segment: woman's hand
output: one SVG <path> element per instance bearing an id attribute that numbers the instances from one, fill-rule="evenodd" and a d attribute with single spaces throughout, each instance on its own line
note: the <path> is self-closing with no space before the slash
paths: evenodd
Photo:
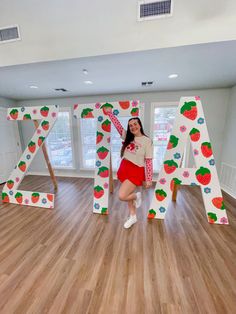
<path id="1" fill-rule="evenodd" d="M 144 188 L 146 189 L 150 189 L 148 188 L 152 187 L 152 181 L 144 181 Z"/>

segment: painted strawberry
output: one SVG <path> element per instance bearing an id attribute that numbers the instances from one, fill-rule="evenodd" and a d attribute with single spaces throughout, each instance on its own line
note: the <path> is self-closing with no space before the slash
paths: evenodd
<path id="1" fill-rule="evenodd" d="M 211 156 L 213 154 L 212 151 L 211 144 L 209 142 L 205 142 L 201 144 L 201 149 L 203 156 L 207 158 Z"/>
<path id="2" fill-rule="evenodd" d="M 32 203 L 37 203 L 39 200 L 39 195 L 40 197 L 39 193 L 35 193 L 37 192 L 33 193 L 32 192 L 31 199 Z"/>
<path id="3" fill-rule="evenodd" d="M 100 132 L 97 132 L 96 139 L 96 144 L 100 143 L 102 140 L 104 136 L 104 134 Z"/>
<path id="4" fill-rule="evenodd" d="M 113 107 L 114 106 L 108 103 L 103 104 L 100 108 L 104 111 L 103 112 L 106 116 L 107 114 L 107 110 L 105 109 L 111 108 L 112 110 Z"/>
<path id="5" fill-rule="evenodd" d="M 191 101 L 189 102 L 185 102 L 183 106 L 181 107 L 180 112 L 182 114 L 187 118 L 191 120 L 195 120 L 197 116 L 197 106 L 195 101 Z"/>
<path id="6" fill-rule="evenodd" d="M 81 114 L 81 118 L 94 118 L 93 111 L 94 110 L 90 108 L 86 108 L 85 110 L 84 108 Z"/>
<path id="7" fill-rule="evenodd" d="M 109 132 L 111 131 L 111 123 L 108 119 L 104 121 L 101 126 L 104 131 Z"/>
<path id="8" fill-rule="evenodd" d="M 104 189 L 100 186 L 98 185 L 94 187 L 94 197 L 98 199 L 102 197 L 104 194 Z"/>
<path id="9" fill-rule="evenodd" d="M 200 131 L 198 129 L 194 128 L 190 131 L 189 135 L 190 133 L 190 137 L 193 142 L 197 142 L 200 138 Z"/>
<path id="10" fill-rule="evenodd" d="M 215 197 L 217 198 L 213 198 L 212 201 L 213 204 L 216 208 L 221 209 L 225 209 L 225 205 L 223 199 L 223 197 Z"/>
<path id="11" fill-rule="evenodd" d="M 21 204 L 23 200 L 23 195 L 19 192 L 18 191 L 15 195 L 15 198 L 18 203 Z"/>
<path id="12" fill-rule="evenodd" d="M 34 153 L 36 149 L 36 145 L 35 142 L 31 141 L 30 142 L 28 145 L 28 148 L 31 153 Z"/>
<path id="13" fill-rule="evenodd" d="M 162 189 L 157 189 L 155 192 L 156 199 L 159 201 L 163 201 L 166 197 L 167 196 L 166 192 Z"/>
<path id="14" fill-rule="evenodd" d="M 41 115 L 45 117 L 47 117 L 49 112 L 49 108 L 45 106 L 41 108 L 40 111 Z"/>
<path id="15" fill-rule="evenodd" d="M 101 211 L 101 214 L 106 214 L 107 216 L 108 212 L 108 208 L 104 208 L 104 206 Z"/>
<path id="16" fill-rule="evenodd" d="M 46 131 L 49 129 L 49 122 L 45 120 L 41 123 L 42 128 Z"/>
<path id="17" fill-rule="evenodd" d="M 211 180 L 211 173 L 209 169 L 208 168 L 200 167 L 195 173 L 197 179 L 199 183 L 201 183 L 203 185 L 208 185 Z"/>
<path id="18" fill-rule="evenodd" d="M 135 116 L 135 117 L 139 116 L 139 108 L 132 108 L 131 113 L 130 111 L 131 116 Z"/>
<path id="19" fill-rule="evenodd" d="M 8 190 L 9 188 L 11 190 L 12 189 L 14 185 L 14 181 L 12 180 L 8 180 L 7 183 Z"/>
<path id="20" fill-rule="evenodd" d="M 172 192 L 174 190 L 174 186 L 177 185 L 179 185 L 183 182 L 177 178 L 173 178 L 170 183 L 170 188 Z"/>
<path id="21" fill-rule="evenodd" d="M 105 178 L 109 176 L 109 169 L 106 167 L 100 167 L 98 173 L 99 176 L 103 178 Z"/>
<path id="22" fill-rule="evenodd" d="M 51 202 L 53 202 L 54 196 L 53 194 L 47 194 L 47 199 Z"/>
<path id="23" fill-rule="evenodd" d="M 155 218 L 156 212 L 154 209 L 151 209 L 149 210 L 148 219 L 152 219 Z"/>
<path id="24" fill-rule="evenodd" d="M 208 212 L 207 214 L 208 218 L 208 222 L 212 224 L 213 224 L 217 221 L 217 217 L 215 213 Z"/>
<path id="25" fill-rule="evenodd" d="M 167 150 L 174 148 L 178 145 L 179 138 L 173 135 L 171 135 L 168 143 Z"/>
<path id="26" fill-rule="evenodd" d="M 78 104 L 74 104 L 73 108 L 74 108 L 75 111 L 78 107 Z"/>
<path id="27" fill-rule="evenodd" d="M 18 118 L 18 110 L 16 109 L 12 109 L 10 113 L 11 118 L 15 120 Z"/>
<path id="28" fill-rule="evenodd" d="M 5 203 L 9 203 L 10 199 L 9 201 L 9 197 L 7 193 L 3 192 L 2 195 L 2 202 Z"/>
<path id="29" fill-rule="evenodd" d="M 102 160 L 106 158 L 108 154 L 109 150 L 107 149 L 103 146 L 101 147 L 97 150 L 98 157 Z"/>
<path id="30" fill-rule="evenodd" d="M 23 172 L 25 172 L 26 168 L 26 163 L 24 161 L 20 161 L 18 165 L 18 168 Z"/>
<path id="31" fill-rule="evenodd" d="M 23 116 L 23 120 L 31 120 L 31 115 L 30 114 L 26 114 Z"/>
<path id="32" fill-rule="evenodd" d="M 177 167 L 178 169 L 178 164 L 173 160 L 166 160 L 164 163 L 164 169 L 167 174 L 173 173 L 176 169 Z"/>
<path id="33" fill-rule="evenodd" d="M 121 108 L 125 110 L 129 108 L 130 106 L 130 102 L 128 101 L 119 101 L 119 104 Z"/>
<path id="34" fill-rule="evenodd" d="M 45 139 L 45 137 L 41 136 L 38 138 L 38 146 L 41 146 Z"/>

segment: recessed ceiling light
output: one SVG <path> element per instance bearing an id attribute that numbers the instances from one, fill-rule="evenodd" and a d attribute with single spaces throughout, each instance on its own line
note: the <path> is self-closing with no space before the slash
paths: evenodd
<path id="1" fill-rule="evenodd" d="M 35 85 L 30 85 L 29 87 L 33 89 L 37 89 L 39 87 Z"/>
<path id="2" fill-rule="evenodd" d="M 86 84 L 93 84 L 93 82 L 89 80 L 83 82 Z"/>
<path id="3" fill-rule="evenodd" d="M 83 72 L 86 76 L 88 73 L 87 69 L 83 69 Z"/>
<path id="4" fill-rule="evenodd" d="M 178 76 L 178 74 L 171 74 L 167 77 L 171 79 L 173 78 L 177 78 Z"/>

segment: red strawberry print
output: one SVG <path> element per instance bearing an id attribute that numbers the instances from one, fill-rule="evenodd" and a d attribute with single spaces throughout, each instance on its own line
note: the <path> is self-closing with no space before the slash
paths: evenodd
<path id="1" fill-rule="evenodd" d="M 99 176 L 103 178 L 105 178 L 109 176 L 109 169 L 106 167 L 100 167 L 98 173 Z"/>
<path id="2" fill-rule="evenodd" d="M 121 108 L 125 110 L 129 108 L 130 106 L 130 102 L 128 101 L 120 101 L 119 104 Z"/>
<path id="3" fill-rule="evenodd" d="M 5 203 L 9 203 L 10 199 L 9 201 L 9 197 L 8 194 L 3 192 L 2 195 L 2 202 Z"/>
<path id="4" fill-rule="evenodd" d="M 47 199 L 51 202 L 53 202 L 54 196 L 53 194 L 47 194 Z"/>
<path id="5" fill-rule="evenodd" d="M 31 115 L 30 114 L 26 114 L 23 116 L 23 120 L 31 120 Z"/>
<path id="6" fill-rule="evenodd" d="M 42 128 L 46 131 L 49 129 L 49 122 L 44 120 L 41 124 Z"/>
<path id="7" fill-rule="evenodd" d="M 100 186 L 98 185 L 94 187 L 94 197 L 98 199 L 102 197 L 104 194 L 104 189 Z"/>
<path id="8" fill-rule="evenodd" d="M 16 201 L 20 204 L 22 203 L 23 199 L 23 195 L 19 192 L 17 192 L 15 196 Z"/>
<path id="9" fill-rule="evenodd" d="M 108 103 L 103 104 L 100 108 L 104 111 L 103 112 L 106 116 L 110 110 L 111 111 L 113 107 L 114 106 Z"/>
<path id="10" fill-rule="evenodd" d="M 177 178 L 173 178 L 170 183 L 170 188 L 172 192 L 174 190 L 174 186 L 177 185 L 179 185 L 183 182 Z"/>
<path id="11" fill-rule="evenodd" d="M 211 180 L 211 174 L 209 169 L 208 168 L 200 167 L 195 173 L 197 180 L 197 181 L 203 185 L 208 185 Z"/>
<path id="12" fill-rule="evenodd" d="M 177 167 L 178 169 L 178 164 L 173 160 L 166 160 L 164 163 L 164 169 L 167 174 L 173 173 L 176 169 Z"/>
<path id="13" fill-rule="evenodd" d="M 36 149 L 36 144 L 32 141 L 30 141 L 29 145 L 28 143 L 28 148 L 31 153 L 34 153 Z"/>
<path id="14" fill-rule="evenodd" d="M 109 150 L 107 149 L 103 146 L 101 147 L 97 150 L 98 157 L 102 160 L 106 158 L 108 154 Z"/>
<path id="15" fill-rule="evenodd" d="M 166 197 L 167 195 L 165 191 L 161 189 L 157 189 L 155 192 L 156 199 L 159 201 L 163 201 Z"/>
<path id="16" fill-rule="evenodd" d="M 9 188 L 11 190 L 12 189 L 14 185 L 14 181 L 12 180 L 8 180 L 7 183 L 8 190 Z"/>
<path id="17" fill-rule="evenodd" d="M 101 126 L 104 131 L 109 132 L 111 131 L 111 123 L 108 119 L 104 121 Z"/>
<path id="18" fill-rule="evenodd" d="M 38 146 L 41 146 L 45 139 L 45 137 L 41 136 L 38 138 Z"/>
<path id="19" fill-rule="evenodd" d="M 173 135 L 171 135 L 167 146 L 167 150 L 174 148 L 178 145 L 179 138 Z"/>
<path id="20" fill-rule="evenodd" d="M 96 139 L 96 144 L 100 143 L 102 140 L 104 136 L 104 134 L 100 132 L 97 132 Z"/>
<path id="21" fill-rule="evenodd" d="M 201 144 L 201 149 L 203 156 L 207 158 L 211 156 L 212 156 L 213 153 L 212 152 L 211 144 L 209 142 L 205 142 Z"/>
<path id="22" fill-rule="evenodd" d="M 189 135 L 190 133 L 190 137 L 193 142 L 197 142 L 200 138 L 200 131 L 198 129 L 194 128 L 190 131 Z"/>
<path id="23" fill-rule="evenodd" d="M 207 213 L 208 218 L 208 222 L 212 224 L 213 224 L 217 221 L 217 217 L 215 213 L 214 213 L 208 212 L 210 213 Z"/>
<path id="24" fill-rule="evenodd" d="M 181 107 L 180 112 L 182 114 L 187 118 L 191 120 L 195 120 L 197 116 L 197 106 L 195 101 L 191 101 L 189 102 L 185 102 L 183 106 Z"/>
<path id="25" fill-rule="evenodd" d="M 24 161 L 20 161 L 19 165 L 18 163 L 18 168 L 23 172 L 25 172 L 26 168 L 26 163 Z"/>
<path id="26" fill-rule="evenodd" d="M 73 108 L 74 108 L 75 111 L 78 107 L 78 104 L 74 104 Z"/>
<path id="27" fill-rule="evenodd" d="M 155 218 L 156 212 L 154 209 L 151 209 L 149 210 L 148 219 L 152 219 Z"/>
<path id="28" fill-rule="evenodd" d="M 40 197 L 39 193 L 32 193 L 31 198 L 32 203 L 37 203 L 39 200 L 39 195 Z"/>
<path id="29" fill-rule="evenodd" d="M 86 108 L 85 110 L 84 108 L 81 114 L 81 118 L 94 118 L 93 111 L 94 110 L 90 108 Z"/>
<path id="30" fill-rule="evenodd" d="M 40 111 L 40 112 L 43 117 L 47 117 L 49 112 L 49 108 L 45 106 L 41 108 Z"/>
<path id="31" fill-rule="evenodd" d="M 15 120 L 18 118 L 18 110 L 16 109 L 12 109 L 10 113 L 11 118 Z"/>
<path id="32" fill-rule="evenodd" d="M 132 115 L 130 116 L 135 116 L 135 117 L 139 116 L 139 108 L 133 108 L 130 113 Z"/>
<path id="33" fill-rule="evenodd" d="M 223 197 L 217 197 L 212 199 L 212 203 L 216 208 L 221 209 L 225 209 L 224 200 L 223 202 Z"/>

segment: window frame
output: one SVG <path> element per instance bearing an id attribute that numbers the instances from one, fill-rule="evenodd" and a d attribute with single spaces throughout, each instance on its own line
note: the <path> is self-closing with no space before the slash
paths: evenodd
<path id="1" fill-rule="evenodd" d="M 96 168 L 96 166 L 93 167 L 95 168 L 85 168 L 83 165 L 82 147 L 81 134 L 80 130 L 81 126 L 81 121 L 80 123 L 81 118 L 80 118 L 78 119 L 77 120 L 78 138 L 78 143 L 79 153 L 78 151 L 79 157 L 79 170 L 82 171 L 94 172 Z M 141 120 L 144 127 L 144 103 L 141 101 L 140 100 L 139 107 L 139 113 L 140 113 L 139 117 Z M 113 174 L 114 172 L 114 175 L 117 171 L 118 170 L 114 170 L 113 167 L 112 158 L 111 161 Z M 97 120 L 97 116 L 93 119 Z M 96 160 L 96 154 L 95 156 L 95 162 Z M 129 116 L 125 116 L 123 117 L 127 117 Z M 95 142 L 95 146 L 96 148 L 96 144 Z M 129 117 L 132 118 L 132 116 Z M 118 118 L 119 120 L 119 115 Z M 95 131 L 96 133 L 96 130 Z"/>
<path id="2" fill-rule="evenodd" d="M 72 158 L 72 166 L 54 166 L 52 161 L 50 157 L 50 159 L 51 165 L 52 163 L 52 168 L 56 170 L 76 170 L 75 163 L 75 157 L 74 140 L 73 132 L 72 119 L 72 108 L 70 107 L 59 107 L 59 113 L 62 112 L 68 112 L 69 114 L 70 132 L 71 136 L 71 140 Z M 47 150 L 49 150 L 48 146 L 49 146 L 47 142 Z M 57 123 L 57 122 L 58 121 L 54 122 Z M 48 141 L 48 138 L 47 139 Z"/>
<path id="3" fill-rule="evenodd" d="M 163 108 L 167 107 L 171 108 L 178 108 L 179 104 L 179 102 L 175 101 L 170 102 L 171 101 L 166 102 L 153 102 L 151 103 L 151 107 L 150 118 L 151 116 L 150 123 L 150 136 L 153 141 L 154 121 L 154 116 L 155 108 Z M 188 141 L 184 151 L 184 153 L 182 167 L 185 167 L 186 164 L 188 164 L 189 157 L 190 145 L 189 141 Z M 160 172 L 160 170 L 158 171 L 154 171 L 153 169 L 154 176 L 158 176 Z"/>

